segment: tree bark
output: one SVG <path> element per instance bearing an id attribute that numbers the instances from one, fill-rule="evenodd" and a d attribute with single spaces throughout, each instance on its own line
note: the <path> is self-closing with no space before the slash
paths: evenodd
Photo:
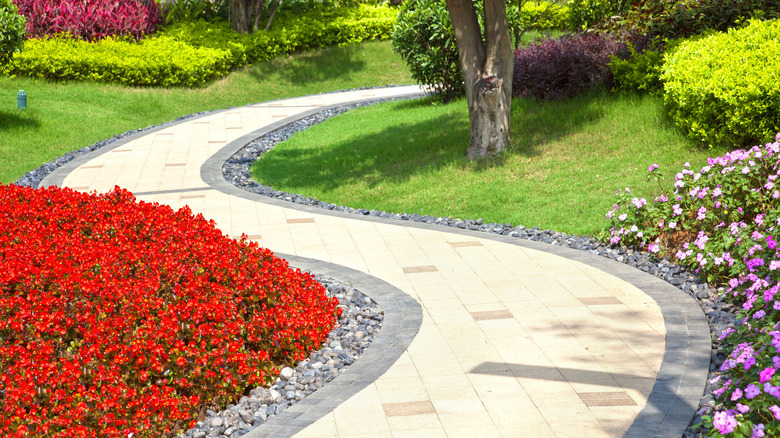
<path id="1" fill-rule="evenodd" d="M 270 16 L 265 29 L 267 32 L 271 27 L 272 23 L 276 12 L 281 2 L 281 0 L 274 0 L 274 2 L 272 5 L 272 9 L 270 13 Z"/>
<path id="2" fill-rule="evenodd" d="M 505 0 L 484 0 L 484 20 L 485 26 L 484 39 L 478 23 L 477 16 L 471 0 L 446 0 L 447 6 L 452 22 L 463 75 L 469 109 L 471 135 L 470 146 L 466 154 L 469 159 L 478 158 L 499 153 L 510 145 L 510 123 L 512 80 L 514 65 L 511 39 L 506 14 Z"/>
<path id="3" fill-rule="evenodd" d="M 232 24 L 235 31 L 241 33 L 250 33 L 252 29 L 253 20 L 252 20 L 254 1 L 252 0 L 230 0 L 229 5 Z"/>

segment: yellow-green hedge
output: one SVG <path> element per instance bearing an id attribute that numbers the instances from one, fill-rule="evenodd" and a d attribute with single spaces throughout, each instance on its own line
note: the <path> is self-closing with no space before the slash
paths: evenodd
<path id="1" fill-rule="evenodd" d="M 661 77 L 664 83 L 664 100 L 675 123 L 689 132 L 690 136 L 708 145 L 747 146 L 771 141 L 780 128 L 780 20 L 750 22 L 749 26 L 686 41 L 680 44 L 678 48 L 667 55 Z"/>
<path id="2" fill-rule="evenodd" d="M 88 42 L 63 35 L 52 38 L 31 39 L 25 42 L 23 51 L 15 54 L 12 60 L 4 69 L 5 74 L 20 75 L 52 79 L 85 80 L 122 83 L 128 85 L 159 85 L 166 86 L 177 85 L 196 86 L 228 73 L 230 66 L 230 56 L 227 51 L 204 48 L 196 48 L 168 37 L 146 38 L 137 43 L 112 37 L 95 42 Z"/>

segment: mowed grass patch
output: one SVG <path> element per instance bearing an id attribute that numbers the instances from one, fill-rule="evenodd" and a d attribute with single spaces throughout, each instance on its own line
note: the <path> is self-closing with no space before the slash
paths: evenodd
<path id="1" fill-rule="evenodd" d="M 262 157 L 253 167 L 254 177 L 260 182 L 278 189 L 310 196 L 329 202 L 352 207 L 460 218 L 482 218 L 486 221 L 545 228 L 576 234 L 595 235 L 605 224 L 604 215 L 614 202 L 614 191 L 627 186 L 643 197 L 659 194 L 658 184 L 646 181 L 647 166 L 657 162 L 667 172 L 665 186 L 670 188 L 674 172 L 687 161 L 698 166 L 720 151 L 702 148 L 686 138 L 665 117 L 661 100 L 651 96 L 615 95 L 604 92 L 596 92 L 569 100 L 557 102 L 538 102 L 528 99 L 513 99 L 512 148 L 500 156 L 470 163 L 464 158 L 469 140 L 469 123 L 466 102 L 462 100 L 445 105 L 432 105 L 429 99 L 388 103 L 352 111 L 297 134 Z"/>
<path id="2" fill-rule="evenodd" d="M 12 183 L 26 172 L 68 152 L 127 131 L 154 125 L 193 113 L 242 105 L 287 97 L 294 97 L 363 86 L 414 83 L 401 58 L 393 52 L 389 40 L 328 48 L 275 59 L 243 68 L 202 88 L 140 88 L 84 82 L 53 82 L 37 79 L 0 77 L 0 183 Z M 28 95 L 28 108 L 25 112 L 16 110 L 16 92 L 23 89 Z"/>

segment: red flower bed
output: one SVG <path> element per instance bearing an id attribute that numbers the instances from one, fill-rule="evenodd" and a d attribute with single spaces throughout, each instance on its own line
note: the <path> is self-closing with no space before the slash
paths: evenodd
<path id="1" fill-rule="evenodd" d="M 129 36 L 137 40 L 147 34 L 154 33 L 161 20 L 160 10 L 156 2 L 148 0 L 13 0 L 22 15 L 27 18 L 27 34 L 32 37 L 52 36 L 60 33 L 67 32 L 79 38 L 92 41 L 111 36 Z"/>
<path id="2" fill-rule="evenodd" d="M 252 242 L 231 240 L 200 215 L 194 216 L 187 207 L 175 212 L 167 206 L 136 201 L 132 194 L 119 188 L 105 195 L 84 194 L 65 189 L 35 189 L 0 185 L 0 436 L 93 437 L 113 436 L 158 437 L 180 432 L 208 407 L 218 408 L 240 397 L 250 387 L 270 382 L 281 366 L 301 360 L 322 343 L 336 322 L 336 299 L 327 299 L 323 286 Z"/>

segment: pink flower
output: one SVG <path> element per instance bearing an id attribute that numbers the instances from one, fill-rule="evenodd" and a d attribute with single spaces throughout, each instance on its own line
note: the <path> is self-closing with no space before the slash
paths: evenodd
<path id="1" fill-rule="evenodd" d="M 713 419 L 713 425 L 722 435 L 728 434 L 734 431 L 737 425 L 737 421 L 731 413 L 727 411 L 723 411 L 721 412 L 716 412 Z M 780 411 L 780 408 L 777 409 Z"/>
<path id="2" fill-rule="evenodd" d="M 765 383 L 763 382 L 769 381 L 774 374 L 776 370 L 772 367 L 768 367 L 760 372 L 760 379 L 759 383 Z"/>
<path id="3" fill-rule="evenodd" d="M 774 405 L 767 408 L 771 411 L 775 418 L 780 420 L 780 407 L 776 406 L 778 405 Z"/>
<path id="4" fill-rule="evenodd" d="M 752 399 L 758 395 L 759 395 L 761 391 L 759 387 L 753 384 L 749 384 L 746 388 L 745 390 L 745 394 L 746 398 L 751 399 Z"/>

